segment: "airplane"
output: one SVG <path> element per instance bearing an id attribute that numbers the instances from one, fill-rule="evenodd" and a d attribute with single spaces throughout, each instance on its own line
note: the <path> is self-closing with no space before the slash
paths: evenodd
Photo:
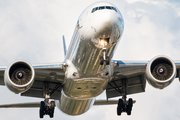
<path id="1" fill-rule="evenodd" d="M 40 107 L 39 112 L 40 119 L 44 117 L 44 115 L 48 115 L 53 119 L 55 106 L 67 115 L 80 115 L 88 111 L 92 105 L 98 105 L 117 104 L 117 115 L 121 115 L 122 112 L 126 112 L 128 116 L 131 115 L 132 108 L 135 101 L 131 98 L 127 99 L 127 95 L 145 92 L 146 85 L 146 81 L 155 88 L 162 89 L 170 85 L 175 78 L 179 76 L 180 63 L 178 61 L 174 61 L 169 57 L 162 55 L 155 57 L 149 61 L 130 61 L 114 60 L 113 56 L 120 41 L 124 28 L 124 21 L 120 12 L 116 6 L 108 2 L 99 2 L 91 5 L 85 9 L 78 19 L 71 42 L 67 52 L 66 47 L 65 39 L 63 36 L 63 42 L 65 59 L 62 63 L 44 64 L 32 65 L 26 61 L 22 60 L 15 61 L 8 66 L 0 66 L 0 85 L 5 85 L 8 89 L 16 94 L 21 94 L 21 96 L 44 98 L 44 101 L 36 103 L 24 103 L 16 104 L 0 105 L 0 108 L 36 107 Z M 107 100 L 96 100 L 96 97 L 104 91 L 106 91 Z M 111 98 L 118 97 L 122 95 L 122 98 L 115 100 L 108 100 Z M 54 99 L 54 101 L 50 101 L 50 99 Z"/>

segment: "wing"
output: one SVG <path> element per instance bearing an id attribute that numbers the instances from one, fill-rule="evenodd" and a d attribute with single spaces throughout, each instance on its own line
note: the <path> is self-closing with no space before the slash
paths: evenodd
<path id="1" fill-rule="evenodd" d="M 125 61 L 113 60 L 112 65 L 113 63 L 113 69 L 114 71 L 113 76 L 108 84 L 107 88 L 106 89 L 106 93 L 107 99 L 110 98 L 124 95 L 125 90 L 124 86 L 124 82 L 127 82 L 127 88 L 126 95 L 138 93 L 145 92 L 146 82 L 145 73 L 146 67 L 148 63 L 148 61 Z M 175 77 L 179 77 L 180 69 L 180 61 L 174 61 L 176 68 L 177 73 Z"/>
<path id="2" fill-rule="evenodd" d="M 33 65 L 33 67 L 35 70 L 35 79 L 33 84 L 29 90 L 23 93 L 21 93 L 21 96 L 25 96 L 36 97 L 43 98 L 43 87 L 44 83 L 47 83 L 50 91 L 52 91 L 56 89 L 56 91 L 52 94 L 51 98 L 54 99 L 59 99 L 59 96 L 62 88 L 61 88 L 60 84 L 63 84 L 64 80 L 64 71 L 62 65 L 62 63 L 56 63 L 52 64 L 45 64 Z M 4 72 L 6 68 L 6 66 L 2 66 L 1 68 L 0 66 L 0 85 L 4 85 Z"/>
<path id="3" fill-rule="evenodd" d="M 131 62 L 132 61 L 123 61 L 113 60 L 113 67 L 114 71 L 113 76 L 106 89 L 106 92 L 107 98 L 117 97 L 118 96 L 122 96 L 124 92 L 123 85 L 124 80 L 128 81 L 127 82 L 127 95 L 136 93 L 145 92 L 145 88 L 146 84 L 145 76 L 144 75 L 146 66 L 148 62 L 149 61 L 143 61 L 139 62 L 135 61 Z"/>

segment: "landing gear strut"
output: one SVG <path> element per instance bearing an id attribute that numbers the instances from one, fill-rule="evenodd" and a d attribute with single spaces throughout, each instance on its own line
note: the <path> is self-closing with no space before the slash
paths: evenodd
<path id="1" fill-rule="evenodd" d="M 103 55 L 104 56 L 100 57 L 100 65 L 103 65 L 104 61 L 106 62 L 106 65 L 109 65 L 110 60 L 108 56 L 106 56 L 106 48 L 103 48 L 102 52 L 103 50 Z"/>
<path id="2" fill-rule="evenodd" d="M 60 86 L 60 84 L 58 84 L 50 93 L 49 90 L 48 84 L 46 81 L 43 85 L 43 95 L 45 99 L 45 100 L 40 102 L 40 106 L 39 115 L 41 119 L 42 117 L 43 119 L 44 115 L 49 115 L 51 119 L 52 118 L 53 118 L 54 115 L 55 103 L 54 101 L 49 102 L 50 97 Z"/>

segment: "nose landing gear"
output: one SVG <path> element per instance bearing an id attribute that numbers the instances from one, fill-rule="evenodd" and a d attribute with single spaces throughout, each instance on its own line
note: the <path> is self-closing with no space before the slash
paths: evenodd
<path id="1" fill-rule="evenodd" d="M 100 56 L 100 65 L 103 65 L 104 64 L 104 60 L 107 66 L 108 64 L 109 66 L 110 61 L 109 63 L 110 60 L 108 56 L 107 55 L 105 60 L 102 56 L 101 58 Z"/>
<path id="2" fill-rule="evenodd" d="M 104 63 L 105 60 L 107 66 L 108 64 L 109 66 L 110 60 L 108 56 L 106 56 L 106 48 L 103 48 L 102 52 L 103 50 L 103 56 L 100 57 L 100 65 L 103 65 Z"/>

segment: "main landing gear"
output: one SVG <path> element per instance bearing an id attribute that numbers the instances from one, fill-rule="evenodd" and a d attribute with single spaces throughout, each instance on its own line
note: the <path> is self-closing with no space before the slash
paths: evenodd
<path id="1" fill-rule="evenodd" d="M 40 105 L 40 109 L 39 112 L 40 118 L 43 118 L 44 115 L 49 115 L 51 119 L 52 117 L 53 119 L 54 114 L 55 102 L 53 101 L 49 102 L 51 103 L 47 102 L 46 103 L 46 99 L 45 101 L 41 101 Z"/>
<path id="2" fill-rule="evenodd" d="M 101 55 L 100 60 L 100 65 L 103 65 L 105 60 L 107 66 L 108 64 L 109 66 L 110 60 L 108 56 L 106 56 L 106 48 L 103 48 L 102 52 L 103 50 L 103 58 Z"/>
<path id="3" fill-rule="evenodd" d="M 133 106 L 133 101 L 131 97 L 127 102 L 125 98 L 124 100 L 124 96 L 123 99 L 119 99 L 117 109 L 117 115 L 120 116 L 122 112 L 126 112 L 128 114 L 126 115 L 131 115 L 132 108 Z"/>
<path id="4" fill-rule="evenodd" d="M 57 86 L 55 86 L 55 87 L 50 93 L 49 89 L 48 84 L 46 81 L 43 85 L 43 95 L 45 99 L 45 100 L 40 102 L 40 106 L 39 115 L 41 119 L 42 117 L 43 119 L 44 115 L 49 115 L 51 119 L 52 118 L 53 118 L 54 115 L 55 103 L 54 101 L 49 102 L 50 97 L 61 85 L 62 84 L 57 84 Z"/>
<path id="5" fill-rule="evenodd" d="M 122 99 L 119 99 L 117 107 L 117 115 L 120 116 L 122 112 L 126 112 L 128 114 L 126 115 L 131 115 L 132 107 L 133 107 L 133 103 L 134 103 L 132 98 L 129 98 L 128 102 L 126 99 L 127 97 L 126 98 L 127 92 L 127 84 L 128 80 L 125 79 L 121 81 L 122 85 L 121 86 L 121 90 L 119 86 L 118 88 L 118 86 L 115 82 L 111 82 L 115 85 L 113 85 L 110 83 L 108 84 L 112 87 L 118 92 L 122 95 Z"/>
<path id="6" fill-rule="evenodd" d="M 127 96 L 126 98 L 127 92 L 127 82 L 129 82 L 125 79 L 126 80 L 122 80 L 122 91 L 125 91 L 121 94 L 123 94 L 122 99 L 119 99 L 117 109 L 117 115 L 120 116 L 122 112 L 126 112 L 128 114 L 126 115 L 131 115 L 131 113 L 133 105 L 133 99 L 131 98 L 130 97 L 128 101 L 126 100 Z M 118 91 L 121 91 L 119 88 Z"/>

